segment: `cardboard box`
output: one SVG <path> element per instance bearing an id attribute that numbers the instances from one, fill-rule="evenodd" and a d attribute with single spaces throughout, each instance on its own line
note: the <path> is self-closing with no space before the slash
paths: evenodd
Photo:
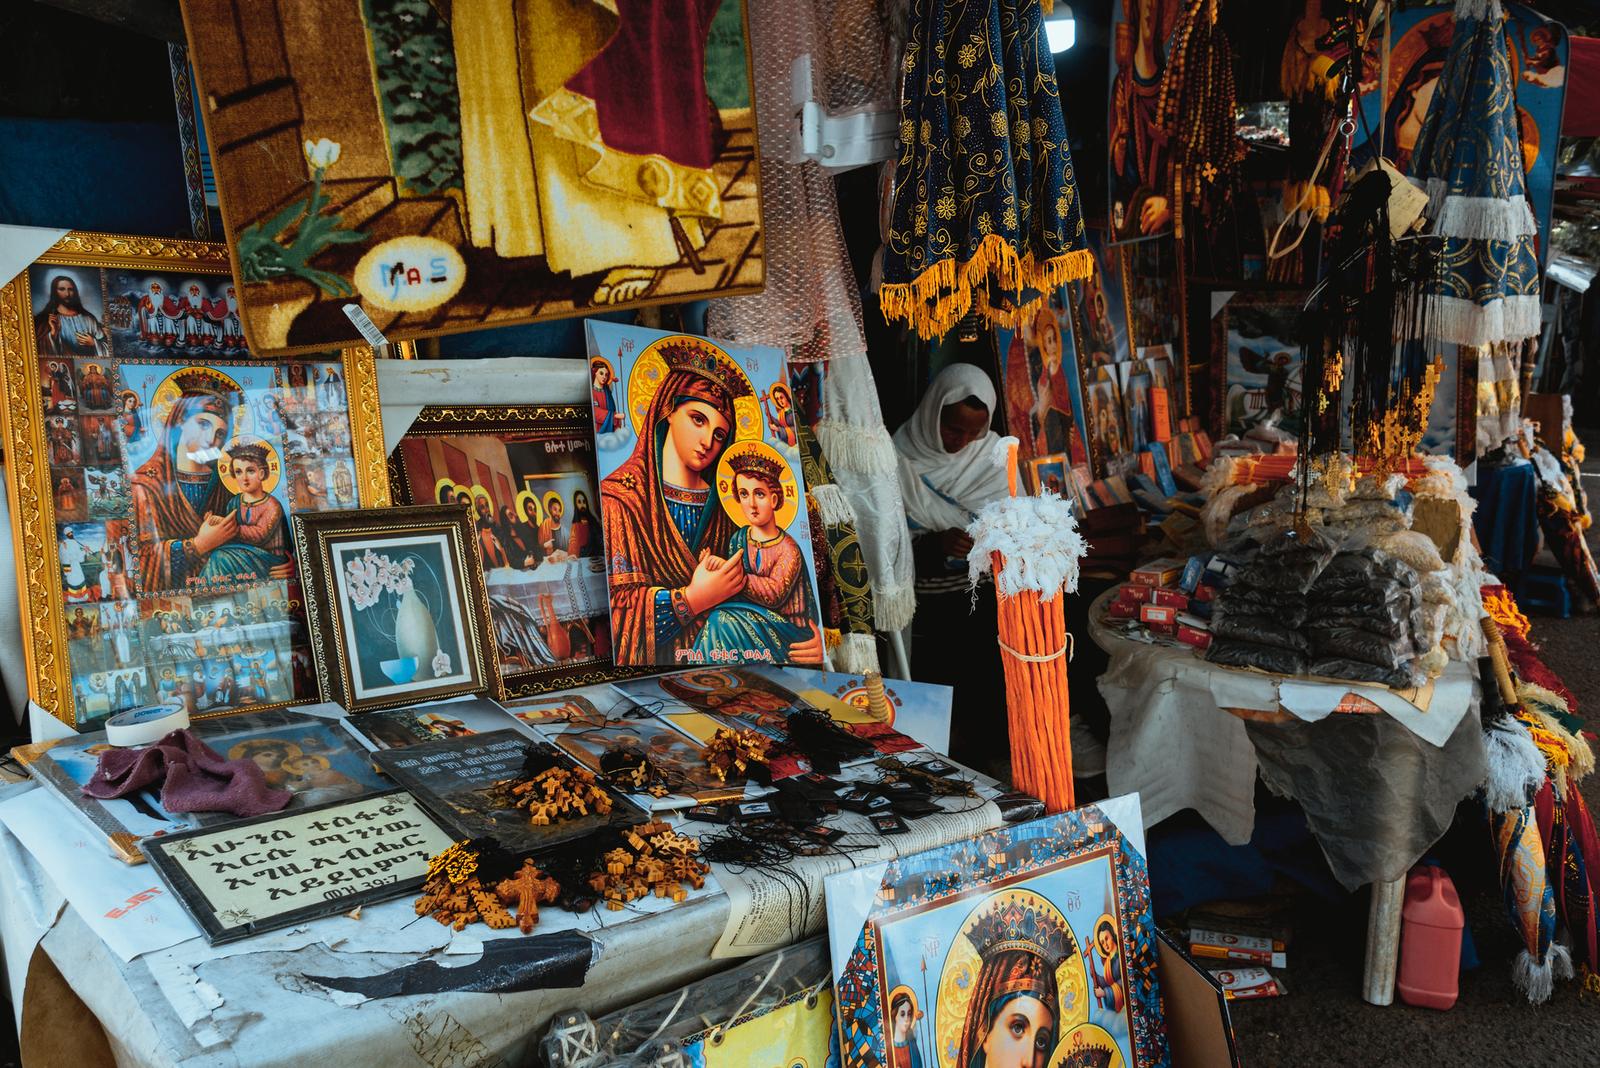
<path id="1" fill-rule="evenodd" d="M 1176 627 L 1177 609 L 1170 606 L 1151 604 L 1144 604 L 1139 607 L 1139 617 L 1142 622 L 1153 627 L 1157 625 Z"/>
<path id="2" fill-rule="evenodd" d="M 1178 589 L 1170 587 L 1154 587 L 1149 589 L 1149 603 L 1160 606 L 1172 607 L 1181 611 L 1187 609 L 1189 605 L 1189 598 L 1185 593 Z"/>
<path id="3" fill-rule="evenodd" d="M 1277 978 L 1264 968 L 1255 967 L 1213 969 L 1208 973 L 1222 988 L 1224 997 L 1228 1000 L 1245 1000 L 1283 996 L 1287 992 Z"/>
<path id="4" fill-rule="evenodd" d="M 1138 619 L 1139 604 L 1128 602 L 1118 599 L 1112 601 L 1107 607 L 1107 614 L 1110 619 Z"/>
<path id="5" fill-rule="evenodd" d="M 1286 968 L 1286 944 L 1280 940 L 1254 935 L 1232 933 L 1199 928 L 1190 928 L 1190 951 L 1193 956 L 1204 959 L 1237 960 L 1271 967 Z"/>
<path id="6" fill-rule="evenodd" d="M 1201 650 L 1208 648 L 1212 638 L 1210 630 L 1177 623 L 1175 630 L 1175 636 L 1178 641 Z"/>
<path id="7" fill-rule="evenodd" d="M 1160 558 L 1135 569 L 1130 575 L 1130 581 L 1135 584 L 1154 587 L 1159 586 L 1172 586 L 1180 577 L 1187 562 L 1185 559 L 1171 558 Z"/>

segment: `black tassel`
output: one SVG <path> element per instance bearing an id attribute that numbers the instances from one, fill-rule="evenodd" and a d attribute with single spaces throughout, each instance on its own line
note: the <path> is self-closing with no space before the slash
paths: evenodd
<path id="1" fill-rule="evenodd" d="M 851 733 L 827 715 L 814 709 L 802 708 L 789 712 L 786 722 L 787 740 L 789 747 L 805 757 L 815 771 L 829 775 L 838 774 L 842 763 L 868 758 L 876 751 L 871 743 Z"/>

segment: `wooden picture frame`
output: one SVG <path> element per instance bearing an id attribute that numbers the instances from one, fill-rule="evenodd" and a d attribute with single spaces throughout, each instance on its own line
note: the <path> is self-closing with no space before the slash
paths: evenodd
<path id="1" fill-rule="evenodd" d="M 307 616 L 320 696 L 354 713 L 461 696 L 502 697 L 478 545 L 468 509 L 453 504 L 316 513 L 295 517 L 296 540 L 306 587 Z"/>
<path id="2" fill-rule="evenodd" d="M 5 451 L 29 697 L 47 712 L 85 731 L 115 711 L 156 703 L 185 703 L 195 717 L 315 699 L 297 585 L 274 560 L 292 561 L 292 552 L 274 531 L 270 548 L 223 543 L 172 562 L 209 513 L 217 514 L 251 496 L 231 493 L 231 447 L 247 439 L 263 446 L 279 519 L 305 507 L 384 506 L 389 498 L 373 353 L 369 347 L 289 360 L 256 360 L 244 345 L 226 247 L 221 244 L 70 231 L 0 289 L 0 363 L 6 387 L 0 429 Z M 204 451 L 213 476 L 209 489 L 182 476 L 197 450 L 177 460 L 180 427 L 165 420 L 197 417 L 189 408 L 212 408 L 222 434 Z M 283 623 L 267 638 L 249 629 L 265 622 Z"/>
<path id="3" fill-rule="evenodd" d="M 595 420 L 587 404 L 554 403 L 495 406 L 445 405 L 424 407 L 389 455 L 390 477 L 397 503 L 418 505 L 465 497 L 473 511 L 485 573 L 493 637 L 506 699 L 513 701 L 556 690 L 613 681 L 641 673 L 639 668 L 617 668 L 610 657 L 610 615 L 594 446 Z M 565 513 L 552 532 L 549 503 L 561 498 Z M 553 533 L 547 550 L 545 533 Z"/>

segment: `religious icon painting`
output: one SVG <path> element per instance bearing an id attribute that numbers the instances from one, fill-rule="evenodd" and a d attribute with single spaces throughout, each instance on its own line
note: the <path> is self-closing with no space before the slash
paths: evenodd
<path id="1" fill-rule="evenodd" d="M 871 689 L 864 675 L 794 667 L 757 666 L 751 671 L 794 692 L 800 699 L 823 711 L 858 734 L 877 728 L 885 728 L 938 753 L 948 752 L 953 691 L 949 686 L 887 678 L 882 679 L 887 716 L 874 713 L 871 706 Z"/>
<path id="2" fill-rule="evenodd" d="M 279 362 L 255 359 L 242 343 L 223 246 L 73 232 L 65 236 L 0 291 L 0 356 L 5 374 L 4 442 L 12 500 L 41 502 L 39 507 L 12 510 L 31 697 L 55 715 L 88 730 L 109 714 L 156 703 L 181 704 L 196 716 L 316 699 L 288 521 L 295 511 L 387 503 L 371 349 Z M 296 464 L 337 466 L 341 492 L 310 502 L 294 493 Z M 291 418 L 310 413 L 325 430 L 314 443 L 296 441 Z M 98 612 L 104 627 L 97 632 L 86 622 Z"/>
<path id="3" fill-rule="evenodd" d="M 1111 470 L 1120 459 L 1130 455 L 1130 442 L 1125 421 L 1118 379 L 1115 368 L 1126 364 L 1095 368 L 1086 385 L 1086 406 L 1094 470 L 1101 473 Z"/>
<path id="4" fill-rule="evenodd" d="M 1016 329 L 997 328 L 996 337 L 1006 409 L 1006 427 L 1019 441 L 1019 462 L 1025 465 L 1038 456 L 1068 453 L 1078 462 L 1086 462 L 1089 448 L 1081 429 L 1084 424 L 1082 382 L 1065 286 L 1039 305 L 1036 312 Z"/>
<path id="5" fill-rule="evenodd" d="M 702 756 L 702 745 L 654 716 L 642 719 L 616 719 L 589 726 L 577 721 L 559 734 L 547 730 L 555 745 L 581 765 L 600 776 L 611 766 L 638 767 L 642 757 L 671 793 L 665 799 L 636 795 L 636 800 L 657 811 L 744 798 L 746 790 L 744 782 L 729 783 L 717 778 Z"/>
<path id="6" fill-rule="evenodd" d="M 183 10 L 211 148 L 219 202 L 237 277 L 244 330 L 256 351 L 274 355 L 354 344 L 360 336 L 342 308 L 354 303 L 393 341 L 629 307 L 755 292 L 765 281 L 746 8 L 740 0 L 667 0 L 566 4 L 552 2 L 435 4 L 420 0 L 368 0 L 300 18 L 291 6 L 230 0 L 184 0 Z"/>
<path id="7" fill-rule="evenodd" d="M 1094 258 L 1094 269 L 1087 278 L 1067 284 L 1066 291 L 1080 367 L 1102 366 L 1130 358 L 1119 252 L 1107 246 L 1105 231 L 1091 228 L 1087 232 L 1088 246 Z"/>
<path id="8" fill-rule="evenodd" d="M 751 662 L 821 664 L 823 652 L 808 514 L 785 358 L 777 348 L 725 346 L 708 339 L 589 320 L 587 325 L 590 360 L 605 359 L 617 368 L 617 402 L 624 413 L 617 430 L 596 434 L 614 659 L 618 666 L 728 666 Z"/>
<path id="9" fill-rule="evenodd" d="M 1171 1062 L 1156 971 L 1158 945 L 1151 907 L 1138 797 L 1130 795 L 983 833 L 977 837 L 827 877 L 826 900 L 842 1067 L 965 1068 L 970 1065 L 1163 1068 Z"/>
<path id="10" fill-rule="evenodd" d="M 500 670 L 508 700 L 619 676 L 611 662 L 611 623 L 598 503 L 594 434 L 589 412 L 580 405 L 528 405 L 509 407 L 457 406 L 424 408 L 391 455 L 391 479 L 398 500 L 407 504 L 460 503 L 471 509 L 484 570 Z"/>
<path id="11" fill-rule="evenodd" d="M 465 506 L 451 504 L 314 513 L 295 517 L 296 540 L 307 589 L 307 615 L 320 695 L 353 713 L 463 696 L 501 696 L 474 521 Z"/>
<path id="12" fill-rule="evenodd" d="M 1277 413 L 1280 425 L 1294 433 L 1299 422 L 1302 364 L 1297 326 L 1305 298 L 1303 290 L 1262 290 L 1258 291 L 1213 291 L 1211 324 L 1213 423 L 1220 435 L 1235 434 L 1242 436 Z"/>
<path id="13" fill-rule="evenodd" d="M 1167 233 L 1172 229 L 1174 216 L 1168 155 L 1168 139 L 1157 117 L 1161 85 L 1169 57 L 1171 36 L 1183 9 L 1178 0 L 1114 0 L 1111 17 L 1114 46 L 1109 70 L 1111 85 L 1108 119 L 1109 213 L 1115 241 L 1131 241 Z"/>
<path id="14" fill-rule="evenodd" d="M 1030 462 L 1029 472 L 1033 490 L 1038 495 L 1049 493 L 1065 498 L 1069 493 L 1068 482 L 1071 465 L 1064 454 L 1039 456 Z"/>
<path id="15" fill-rule="evenodd" d="M 1356 127 L 1352 137 L 1352 166 L 1360 166 L 1372 157 L 1376 141 L 1402 173 L 1411 173 L 1412 155 L 1432 102 L 1462 99 L 1467 87 L 1440 84 L 1454 30 L 1454 12 L 1448 8 L 1420 6 L 1394 9 L 1387 28 L 1379 21 L 1373 31 L 1357 99 Z M 1549 256 L 1554 187 L 1570 47 L 1568 29 L 1523 3 L 1506 3 L 1503 28 L 1515 91 L 1508 105 L 1516 108 L 1529 206 L 1533 211 L 1539 228 L 1538 245 L 1545 260 Z M 1379 62 L 1386 37 L 1389 43 L 1388 63 Z M 1380 85 L 1385 70 L 1389 81 Z"/>

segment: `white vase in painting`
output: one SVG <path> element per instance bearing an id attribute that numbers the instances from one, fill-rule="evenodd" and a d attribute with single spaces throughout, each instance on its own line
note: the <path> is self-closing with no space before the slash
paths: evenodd
<path id="1" fill-rule="evenodd" d="M 439 649 L 435 624 L 425 602 L 414 589 L 409 589 L 400 597 L 395 617 L 394 630 L 397 654 L 401 658 L 414 658 L 417 665 L 415 678 L 426 679 L 435 677 L 434 662 Z"/>

